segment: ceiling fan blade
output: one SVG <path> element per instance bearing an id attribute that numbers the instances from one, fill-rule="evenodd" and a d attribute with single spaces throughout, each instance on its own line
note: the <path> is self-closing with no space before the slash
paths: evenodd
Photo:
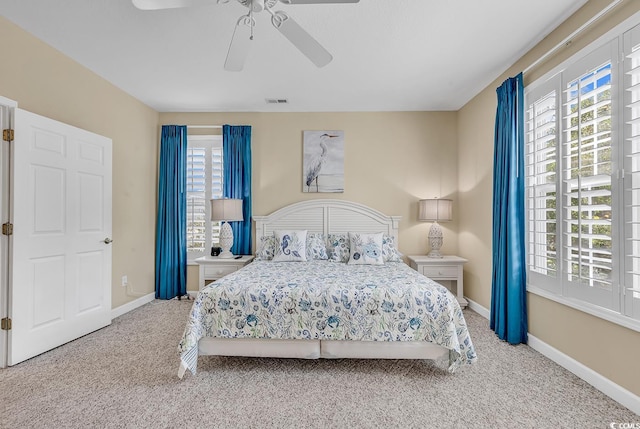
<path id="1" fill-rule="evenodd" d="M 293 44 L 318 67 L 323 67 L 332 61 L 332 55 L 318 42 L 296 22 L 284 12 L 278 11 L 272 13 L 272 24 Z"/>
<path id="2" fill-rule="evenodd" d="M 287 4 L 325 4 L 346 3 L 357 3 L 360 1 L 358 0 L 280 0 L 282 3 Z"/>
<path id="3" fill-rule="evenodd" d="M 215 0 L 132 0 L 133 5 L 137 8 L 143 10 L 157 10 L 164 9 L 181 8 L 201 5 L 206 4 L 210 4 Z"/>
<path id="4" fill-rule="evenodd" d="M 252 41 L 252 34 L 251 29 L 254 24 L 253 18 L 248 15 L 241 17 L 236 24 L 224 66 L 224 69 L 228 71 L 240 71 L 243 69 L 244 63 L 250 49 Z"/>

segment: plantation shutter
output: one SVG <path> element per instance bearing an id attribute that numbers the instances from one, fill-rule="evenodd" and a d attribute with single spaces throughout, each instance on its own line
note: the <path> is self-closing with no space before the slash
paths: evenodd
<path id="1" fill-rule="evenodd" d="M 206 166 L 206 149 L 203 147 L 193 147 L 193 145 L 189 145 L 187 159 L 187 248 L 188 252 L 204 252 L 206 240 L 206 197 L 207 193 Z"/>
<path id="2" fill-rule="evenodd" d="M 566 294 L 611 309 L 619 309 L 617 261 L 613 256 L 615 246 L 616 232 L 612 226 L 620 215 L 615 209 L 612 178 L 613 166 L 613 144 L 611 117 L 612 107 L 612 85 L 615 79 L 613 58 L 616 54 L 614 41 L 596 50 L 566 70 L 563 80 L 564 91 L 562 112 L 564 128 L 562 169 L 563 253 L 565 280 L 564 287 Z"/>
<path id="3" fill-rule="evenodd" d="M 189 136 L 187 154 L 187 252 L 189 260 L 209 254 L 211 246 L 219 241 L 219 222 L 210 222 L 210 198 L 222 198 L 222 145 L 220 136 Z"/>
<path id="4" fill-rule="evenodd" d="M 526 170 L 527 272 L 528 290 L 619 324 L 636 328 L 640 315 L 640 24 L 605 43 L 581 53 L 549 74 L 527 86 L 525 90 L 526 114 Z"/>
<path id="5" fill-rule="evenodd" d="M 527 258 L 528 276 L 537 285 L 543 288 L 559 292 L 558 267 L 558 239 L 557 220 L 558 152 L 558 93 L 557 78 L 527 94 L 525 163 L 526 175 L 526 192 Z M 544 276 L 545 280 L 535 281 L 539 276 Z"/>
<path id="6" fill-rule="evenodd" d="M 211 173 L 210 177 L 211 185 L 211 195 L 210 199 L 218 199 L 223 197 L 223 152 L 221 140 L 219 145 L 213 145 L 211 151 Z M 220 228 L 220 222 L 211 222 L 211 244 L 219 244 Z M 208 205 L 207 210 L 210 210 L 210 205 Z"/>
<path id="7" fill-rule="evenodd" d="M 624 249 L 624 314 L 640 320 L 640 29 L 636 27 L 624 34 L 625 74 L 624 117 L 625 121 L 624 132 L 624 159 L 623 163 L 624 173 L 624 232 L 625 236 Z"/>

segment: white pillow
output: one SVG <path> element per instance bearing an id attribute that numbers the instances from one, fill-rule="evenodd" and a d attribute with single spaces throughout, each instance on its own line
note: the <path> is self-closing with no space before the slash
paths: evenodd
<path id="1" fill-rule="evenodd" d="M 306 252 L 306 242 L 307 230 L 276 230 L 274 233 L 276 246 L 273 261 L 278 262 L 307 261 Z"/>
<path id="2" fill-rule="evenodd" d="M 350 258 L 347 264 L 361 264 L 380 265 L 384 263 L 382 251 L 383 233 L 366 234 L 364 233 L 355 233 L 349 232 L 350 250 Z"/>

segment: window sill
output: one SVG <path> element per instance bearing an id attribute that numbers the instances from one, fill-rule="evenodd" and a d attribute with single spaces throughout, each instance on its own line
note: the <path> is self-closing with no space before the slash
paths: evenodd
<path id="1" fill-rule="evenodd" d="M 635 331 L 640 333 L 640 321 L 610 310 L 604 309 L 579 300 L 563 296 L 560 296 L 538 287 L 529 285 L 527 287 L 527 292 L 529 292 L 572 308 L 621 326 Z"/>

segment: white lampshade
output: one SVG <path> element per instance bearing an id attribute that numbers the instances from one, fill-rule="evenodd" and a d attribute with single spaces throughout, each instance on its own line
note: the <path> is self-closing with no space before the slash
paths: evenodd
<path id="1" fill-rule="evenodd" d="M 419 207 L 418 220 L 422 221 L 443 222 L 452 221 L 452 200 L 448 199 L 425 199 L 419 201 Z"/>
<path id="2" fill-rule="evenodd" d="M 231 221 L 244 221 L 242 210 L 243 208 L 243 201 L 240 199 L 210 199 L 211 207 L 211 221 L 222 221 L 219 238 L 222 251 L 218 257 L 223 259 L 227 258 L 231 258 L 234 256 L 231 251 L 234 239 L 232 229 L 228 222 Z"/>
<path id="3" fill-rule="evenodd" d="M 211 220 L 216 221 L 244 221 L 242 210 L 242 199 L 211 199 Z"/>
<path id="4" fill-rule="evenodd" d="M 425 199 L 419 201 L 419 207 L 418 220 L 423 221 L 429 221 L 434 222 L 429 231 L 428 239 L 431 250 L 428 254 L 429 257 L 436 258 L 443 258 L 440 252 L 443 242 L 443 232 L 441 227 L 437 222 L 446 222 L 452 220 L 452 200 L 448 199 Z"/>

